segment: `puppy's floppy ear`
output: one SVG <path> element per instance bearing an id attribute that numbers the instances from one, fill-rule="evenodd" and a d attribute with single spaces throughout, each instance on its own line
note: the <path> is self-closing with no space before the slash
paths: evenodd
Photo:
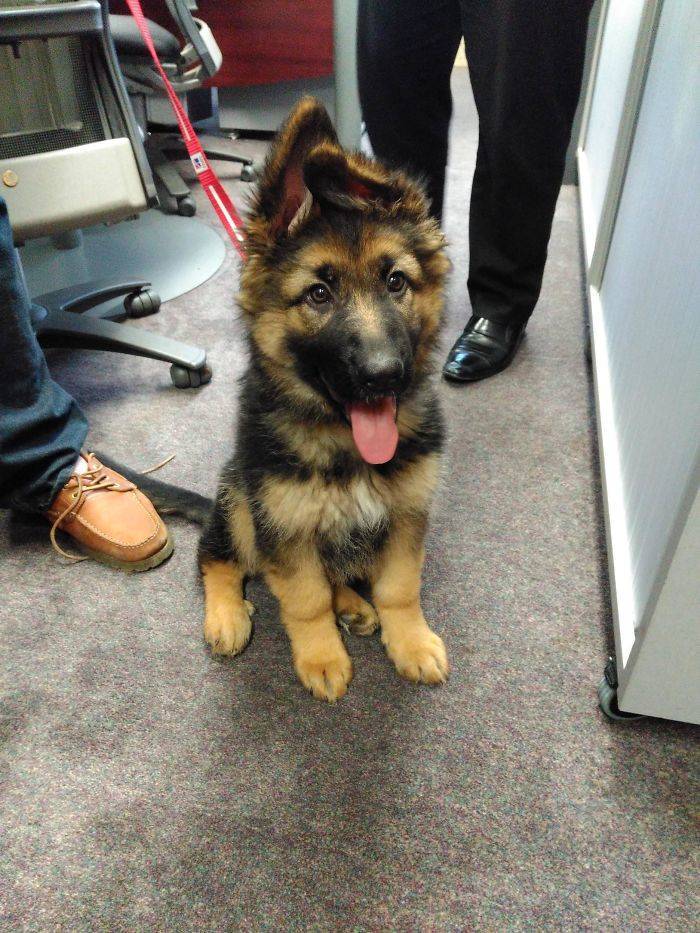
<path id="1" fill-rule="evenodd" d="M 315 201 L 330 204 L 338 208 L 350 210 L 366 209 L 372 203 L 388 208 L 400 201 L 404 194 L 403 186 L 399 182 L 399 177 L 377 162 L 371 161 L 356 153 L 346 153 L 336 143 L 321 143 L 309 153 L 304 166 L 304 180 Z"/>
<path id="2" fill-rule="evenodd" d="M 416 222 L 422 222 L 429 217 L 429 206 L 423 189 L 419 183 L 401 171 L 392 169 L 357 152 L 347 152 L 334 143 L 322 143 L 309 153 L 304 166 L 304 179 L 314 201 L 322 207 L 324 203 L 340 209 L 365 211 L 377 209 L 395 216 L 405 216 Z"/>
<path id="3" fill-rule="evenodd" d="M 288 231 L 290 225 L 301 211 L 310 208 L 310 201 L 304 178 L 304 163 L 310 151 L 321 144 L 337 145 L 337 136 L 325 107 L 317 100 L 311 97 L 305 97 L 298 103 L 276 136 L 266 160 L 253 209 L 253 217 L 264 221 L 273 236 Z"/>

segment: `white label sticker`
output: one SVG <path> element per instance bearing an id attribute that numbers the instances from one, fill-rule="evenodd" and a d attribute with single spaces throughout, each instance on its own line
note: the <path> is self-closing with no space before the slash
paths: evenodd
<path id="1" fill-rule="evenodd" d="M 206 164 L 204 155 L 201 151 L 197 153 L 193 154 L 190 158 L 196 173 L 200 174 L 206 170 Z"/>

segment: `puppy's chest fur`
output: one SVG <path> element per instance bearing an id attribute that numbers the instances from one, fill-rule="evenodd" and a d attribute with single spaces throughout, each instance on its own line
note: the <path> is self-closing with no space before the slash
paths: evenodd
<path id="1" fill-rule="evenodd" d="M 386 476 L 363 464 L 350 474 L 334 479 L 327 469 L 311 469 L 302 477 L 270 475 L 260 484 L 255 499 L 254 518 L 259 541 L 265 550 L 265 541 L 276 551 L 289 546 L 314 544 L 331 578 L 342 580 L 363 575 L 383 544 L 393 524 L 398 521 L 417 520 L 426 513 L 437 476 L 438 463 L 436 454 L 421 457 Z"/>
<path id="2" fill-rule="evenodd" d="M 308 479 L 284 479 L 272 477 L 263 486 L 261 498 L 262 503 L 271 520 L 290 537 L 300 535 L 305 537 L 316 536 L 334 538 L 342 537 L 354 531 L 362 532 L 387 525 L 390 517 L 392 498 L 385 484 L 383 489 L 376 484 L 368 473 L 363 471 L 351 479 L 339 481 L 328 480 L 321 472 L 314 471 Z"/>

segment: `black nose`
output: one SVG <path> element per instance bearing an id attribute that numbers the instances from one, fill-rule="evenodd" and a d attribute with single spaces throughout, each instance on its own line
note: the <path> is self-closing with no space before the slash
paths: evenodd
<path id="1" fill-rule="evenodd" d="M 377 392 L 390 392 L 396 389 L 400 384 L 404 374 L 404 366 L 402 360 L 396 355 L 381 350 L 366 354 L 359 364 L 359 379 L 364 388 Z"/>

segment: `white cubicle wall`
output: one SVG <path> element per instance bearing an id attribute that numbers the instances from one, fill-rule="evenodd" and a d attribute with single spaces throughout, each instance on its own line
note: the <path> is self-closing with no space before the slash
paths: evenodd
<path id="1" fill-rule="evenodd" d="M 618 133 L 624 109 L 628 80 L 631 72 L 635 48 L 644 9 L 644 0 L 611 0 L 603 6 L 604 27 L 599 34 L 600 42 L 597 51 L 595 82 L 591 85 L 592 97 L 589 107 L 595 111 L 595 119 L 590 121 L 590 110 L 587 115 L 588 123 L 585 144 L 585 167 L 590 163 L 594 170 L 588 174 L 586 231 L 589 237 L 587 248 L 592 255 L 595 244 L 595 236 L 600 228 L 604 200 L 610 176 Z"/>
<path id="2" fill-rule="evenodd" d="M 595 66 L 579 151 L 580 191 L 590 310 L 596 392 L 620 688 L 617 701 L 622 710 L 700 722 L 700 502 L 697 498 L 700 462 L 700 4 L 695 0 L 609 0 L 603 13 Z"/>

